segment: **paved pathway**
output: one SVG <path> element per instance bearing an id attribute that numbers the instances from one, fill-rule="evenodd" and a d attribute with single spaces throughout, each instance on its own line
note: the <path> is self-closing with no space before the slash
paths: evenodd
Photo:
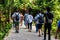
<path id="1" fill-rule="evenodd" d="M 43 34 L 42 37 L 38 37 L 38 33 L 35 32 L 35 26 L 33 26 L 33 28 L 32 32 L 28 32 L 28 30 L 23 28 L 25 28 L 24 24 L 22 27 L 20 27 L 19 33 L 17 33 L 13 32 L 16 31 L 12 28 L 8 36 L 3 39 L 6 40 L 43 40 Z M 50 40 L 55 40 L 52 36 L 52 39 Z M 47 35 L 47 37 L 48 37 L 48 36 Z"/>

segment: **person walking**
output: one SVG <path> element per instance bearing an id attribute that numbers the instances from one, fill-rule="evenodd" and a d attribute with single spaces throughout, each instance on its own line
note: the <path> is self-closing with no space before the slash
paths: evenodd
<path id="1" fill-rule="evenodd" d="M 20 14 L 17 8 L 16 10 L 12 16 L 12 18 L 14 21 L 16 33 L 19 33 L 19 26 L 20 18 Z"/>
<path id="2" fill-rule="evenodd" d="M 33 17 L 30 13 L 28 16 L 28 20 L 27 18 L 28 22 L 28 32 L 31 32 L 32 28 Z"/>
<path id="3" fill-rule="evenodd" d="M 37 21 L 38 23 L 37 17 L 38 9 L 36 12 L 36 17 L 35 15 L 34 20 L 36 28 L 36 34 L 38 31 L 38 25 Z"/>
<path id="4" fill-rule="evenodd" d="M 20 13 L 20 17 L 21 21 L 20 19 L 20 25 L 22 26 L 23 21 L 24 17 L 22 13 Z"/>
<path id="5" fill-rule="evenodd" d="M 40 31 L 42 31 L 42 29 L 41 29 L 44 22 L 44 14 L 41 13 L 41 11 L 39 11 L 35 18 L 37 27 L 38 28 L 39 36 L 40 37 L 41 36 Z"/>
<path id="6" fill-rule="evenodd" d="M 27 20 L 29 12 L 27 9 L 24 16 L 24 24 L 26 27 L 27 30 L 28 28 L 28 21 Z"/>
<path id="7" fill-rule="evenodd" d="M 45 15 L 45 19 L 44 30 L 44 40 L 46 40 L 46 32 L 48 28 L 48 40 L 51 40 L 51 33 L 50 35 L 51 31 L 50 33 L 51 29 L 52 26 L 51 25 L 53 21 L 53 15 L 50 11 L 51 8 L 50 7 L 46 7 L 47 13 Z"/>
<path id="8" fill-rule="evenodd" d="M 58 25 L 55 37 L 55 39 L 57 39 L 57 35 L 60 31 L 60 21 L 59 19 L 58 23 L 57 27 Z"/>
<path id="9" fill-rule="evenodd" d="M 38 22 L 37 24 L 38 20 L 36 20 L 37 14 L 34 19 L 35 24 L 36 28 L 36 34 L 38 31 Z"/>

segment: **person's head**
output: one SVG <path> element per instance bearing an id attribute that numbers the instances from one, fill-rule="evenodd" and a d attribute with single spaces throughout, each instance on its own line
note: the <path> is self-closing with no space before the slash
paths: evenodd
<path id="1" fill-rule="evenodd" d="M 20 13 L 21 15 L 23 14 L 21 13 Z"/>
<path id="2" fill-rule="evenodd" d="M 41 13 L 41 10 L 39 10 L 38 13 Z"/>
<path id="3" fill-rule="evenodd" d="M 19 12 L 18 8 L 17 10 L 16 8 L 16 12 Z"/>
<path id="4" fill-rule="evenodd" d="M 29 11 L 27 10 L 24 11 L 27 13 L 29 13 Z"/>
<path id="5" fill-rule="evenodd" d="M 46 7 L 47 12 L 50 12 L 51 10 L 51 8 L 50 7 Z"/>

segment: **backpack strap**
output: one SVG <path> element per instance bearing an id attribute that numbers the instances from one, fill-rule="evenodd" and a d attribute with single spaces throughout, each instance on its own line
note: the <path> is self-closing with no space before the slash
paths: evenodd
<path id="1" fill-rule="evenodd" d="M 39 14 L 39 18 L 41 15 L 43 18 L 44 15 L 43 14 Z"/>
<path id="2" fill-rule="evenodd" d="M 19 12 L 17 15 L 15 12 L 15 16 L 18 15 L 19 17 Z"/>

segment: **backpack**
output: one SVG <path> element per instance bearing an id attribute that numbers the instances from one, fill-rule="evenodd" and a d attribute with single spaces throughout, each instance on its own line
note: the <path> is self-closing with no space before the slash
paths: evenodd
<path id="1" fill-rule="evenodd" d="M 41 15 L 39 15 L 38 19 L 39 23 L 44 23 L 44 17 L 42 13 Z"/>
<path id="2" fill-rule="evenodd" d="M 15 17 L 16 21 L 19 21 L 19 14 L 15 14 L 16 16 Z"/>

